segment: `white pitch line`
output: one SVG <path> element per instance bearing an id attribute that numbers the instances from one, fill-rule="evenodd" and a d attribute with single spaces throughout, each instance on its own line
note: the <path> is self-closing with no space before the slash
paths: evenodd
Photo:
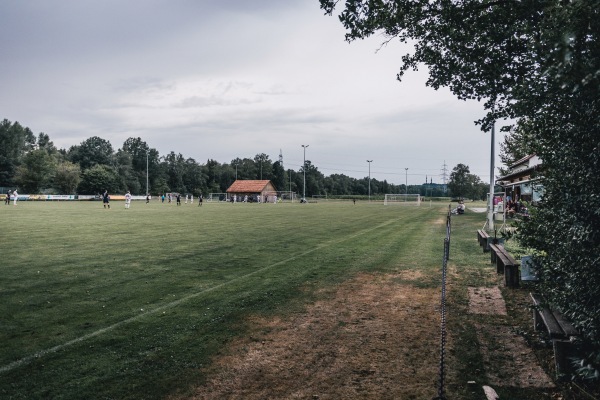
<path id="1" fill-rule="evenodd" d="M 326 243 L 322 243 L 309 250 L 290 257 L 249 273 L 220 284 L 186 296 L 182 298 L 151 310 L 146 311 L 142 313 L 80 337 L 71 340 L 64 343 L 38 352 L 34 354 L 20 359 L 4 366 L 0 367 L 0 373 L 8 372 L 19 367 L 27 364 L 46 355 L 58 352 L 63 349 L 103 334 L 152 314 L 158 313 L 204 294 L 218 289 L 269 269 L 296 259 L 321 249 L 359 236 L 390 224 L 396 220 L 394 219 L 358 232 L 340 239 L 331 240 Z"/>

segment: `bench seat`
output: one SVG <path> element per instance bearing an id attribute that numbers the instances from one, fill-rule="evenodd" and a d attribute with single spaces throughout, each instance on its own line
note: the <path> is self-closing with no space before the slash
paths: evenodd
<path id="1" fill-rule="evenodd" d="M 520 280 L 519 271 L 519 264 L 501 244 L 490 244 L 490 255 L 491 263 L 495 264 L 497 269 L 497 274 L 504 274 L 506 287 L 519 287 Z"/>
<path id="2" fill-rule="evenodd" d="M 574 353 L 573 339 L 580 336 L 580 332 L 557 310 L 552 310 L 547 304 L 542 296 L 538 294 L 530 293 L 533 304 L 533 318 L 534 328 L 536 331 L 545 330 L 552 341 L 555 359 L 555 363 L 557 375 L 560 375 L 572 371 L 573 368 L 570 360 Z"/>
<path id="3" fill-rule="evenodd" d="M 486 244 L 487 240 L 488 237 L 489 239 L 489 235 L 485 230 L 481 229 L 477 231 L 477 239 L 480 246 L 484 246 Z"/>

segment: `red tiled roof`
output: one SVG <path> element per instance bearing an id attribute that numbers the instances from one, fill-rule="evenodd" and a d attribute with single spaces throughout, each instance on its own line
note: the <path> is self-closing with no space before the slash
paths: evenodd
<path id="1" fill-rule="evenodd" d="M 228 193 L 261 193 L 270 182 L 269 180 L 237 180 L 225 191 Z"/>

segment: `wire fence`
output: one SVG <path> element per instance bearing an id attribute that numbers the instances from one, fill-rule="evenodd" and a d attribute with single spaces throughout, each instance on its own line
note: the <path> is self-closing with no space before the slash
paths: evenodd
<path id="1" fill-rule="evenodd" d="M 446 336 L 446 289 L 447 265 L 450 254 L 451 228 L 451 207 L 450 205 L 446 220 L 446 236 L 444 240 L 444 250 L 442 266 L 441 298 L 440 311 L 441 316 L 440 329 L 440 359 L 439 366 L 438 389 L 437 397 L 434 397 L 433 400 L 447 400 L 445 393 L 445 375 L 446 371 L 445 358 Z"/>

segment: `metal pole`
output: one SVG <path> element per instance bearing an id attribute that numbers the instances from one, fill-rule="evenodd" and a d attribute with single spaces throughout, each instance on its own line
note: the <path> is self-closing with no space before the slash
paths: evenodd
<path id="1" fill-rule="evenodd" d="M 493 218 L 494 212 L 493 208 L 494 206 L 493 201 L 494 195 L 494 191 L 495 183 L 494 185 L 495 153 L 495 122 L 493 122 L 491 132 L 491 145 L 490 168 L 490 185 L 489 189 L 488 210 L 488 231 L 494 231 L 494 223 Z"/>
<path id="2" fill-rule="evenodd" d="M 306 154 L 306 148 L 310 146 L 308 145 L 302 145 L 302 146 L 304 150 L 304 154 L 303 173 L 303 198 L 305 201 L 306 197 Z"/>
<path id="3" fill-rule="evenodd" d="M 405 203 L 407 200 L 408 189 L 407 182 L 407 172 L 409 168 L 405 168 Z"/>
<path id="4" fill-rule="evenodd" d="M 149 166 L 148 159 L 148 150 L 147 153 L 147 168 L 146 191 L 146 196 L 148 196 L 149 192 L 149 173 L 148 164 Z"/>
<path id="5" fill-rule="evenodd" d="M 370 185 L 371 177 L 370 168 L 371 162 L 374 160 L 365 160 L 368 162 L 369 168 L 369 173 L 368 190 L 368 195 L 369 203 L 371 200 L 371 189 Z"/>

